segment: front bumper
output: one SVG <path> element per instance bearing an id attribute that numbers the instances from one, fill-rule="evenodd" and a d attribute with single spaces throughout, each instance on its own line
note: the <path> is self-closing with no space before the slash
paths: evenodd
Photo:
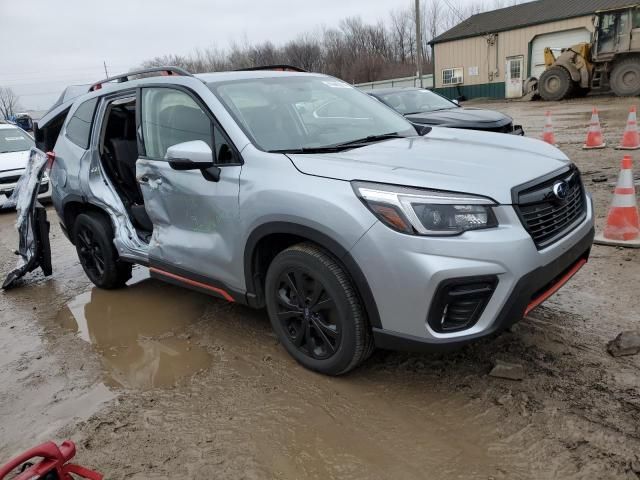
<path id="1" fill-rule="evenodd" d="M 38 196 L 38 200 L 51 200 L 52 190 L 51 185 L 48 178 L 42 180 L 39 190 Z M 0 178 L 0 206 L 2 205 L 4 198 L 9 198 L 12 194 L 15 189 L 17 182 L 9 183 L 2 183 Z"/>
<path id="2" fill-rule="evenodd" d="M 517 322 L 527 313 L 553 293 L 577 271 L 588 258 L 594 235 L 592 204 L 589 200 L 585 220 L 562 239 L 543 250 L 537 250 L 530 236 L 523 228 L 511 206 L 500 206 L 496 210 L 501 226 L 492 230 L 468 232 L 458 237 L 440 238 L 413 237 L 397 233 L 378 223 L 351 250 L 352 257 L 361 266 L 368 281 L 379 313 L 381 325 L 373 325 L 374 339 L 377 347 L 398 350 L 432 350 L 438 347 L 449 347 L 466 343 L 504 329 Z M 492 277 L 499 279 L 495 289 L 478 320 L 467 329 L 447 333 L 435 332 L 428 323 L 430 309 L 436 303 L 440 286 L 449 280 L 465 278 Z"/>

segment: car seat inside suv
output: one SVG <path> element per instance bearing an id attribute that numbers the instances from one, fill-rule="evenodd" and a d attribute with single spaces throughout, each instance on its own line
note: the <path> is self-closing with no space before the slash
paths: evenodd
<path id="1" fill-rule="evenodd" d="M 112 180 L 128 212 L 135 227 L 145 233 L 151 232 L 153 227 L 145 210 L 144 201 L 141 190 L 136 179 L 136 163 L 138 156 L 138 152 L 136 136 L 135 107 L 135 99 L 127 103 L 110 105 L 107 111 L 107 120 L 101 148 L 103 164 L 107 173 Z"/>

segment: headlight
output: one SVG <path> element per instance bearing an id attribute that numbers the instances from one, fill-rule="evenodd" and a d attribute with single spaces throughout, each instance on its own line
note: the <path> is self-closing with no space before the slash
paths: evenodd
<path id="1" fill-rule="evenodd" d="M 487 198 L 456 193 L 427 190 L 364 182 L 351 182 L 357 195 L 376 217 L 392 229 L 409 234 L 441 236 L 461 234 L 466 231 L 497 227 L 498 223 L 492 208 L 496 203 Z"/>

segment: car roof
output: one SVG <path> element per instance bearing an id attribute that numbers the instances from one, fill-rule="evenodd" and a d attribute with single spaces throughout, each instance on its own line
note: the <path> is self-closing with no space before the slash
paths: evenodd
<path id="1" fill-rule="evenodd" d="M 67 108 L 81 97 L 83 101 L 93 96 L 101 96 L 105 93 L 112 92 L 129 88 L 143 86 L 147 83 L 155 82 L 159 78 L 156 76 L 149 76 L 131 80 L 126 82 L 105 82 L 99 90 L 90 91 L 91 84 L 87 85 L 75 85 L 67 87 L 62 93 L 59 98 L 46 113 L 40 121 L 43 121 L 56 110 L 54 117 L 64 109 L 60 106 Z M 230 71 L 203 73 L 185 76 L 180 75 L 179 78 L 195 78 L 206 84 L 213 84 L 236 80 L 283 77 L 327 77 L 327 75 L 316 73 L 273 70 L 241 70 L 239 71 Z M 164 75 L 162 79 L 173 78 Z"/>
<path id="2" fill-rule="evenodd" d="M 197 78 L 206 83 L 215 83 L 239 80 L 284 77 L 325 77 L 326 75 L 317 73 L 284 71 L 266 70 L 252 70 L 248 71 L 236 71 L 214 72 L 209 73 L 195 74 L 194 77 Z"/>
<path id="3" fill-rule="evenodd" d="M 187 76 L 179 75 L 174 77 L 168 76 L 162 76 L 163 79 L 178 78 L 194 78 L 206 84 L 238 80 L 283 77 L 298 77 L 302 76 L 313 77 L 326 77 L 326 75 L 316 73 L 272 70 L 241 70 L 239 71 L 230 71 L 202 73 Z M 98 96 L 107 91 L 111 92 L 145 85 L 147 83 L 152 83 L 157 82 L 159 76 L 149 76 L 130 80 L 125 82 L 104 82 L 99 90 L 90 90 L 91 84 L 85 85 L 76 85 L 70 86 L 65 89 L 56 103 L 50 108 L 49 112 L 62 105 L 74 101 L 80 97 L 84 97 L 99 92 Z"/>

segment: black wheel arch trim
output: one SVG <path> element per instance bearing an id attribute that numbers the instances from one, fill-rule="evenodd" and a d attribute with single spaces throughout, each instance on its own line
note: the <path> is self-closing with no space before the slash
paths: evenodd
<path id="1" fill-rule="evenodd" d="M 66 225 L 69 204 L 80 204 L 88 206 L 90 210 L 100 210 L 106 215 L 113 227 L 115 227 L 113 220 L 107 211 L 101 206 L 87 200 L 83 195 L 73 194 L 67 194 L 61 202 L 61 206 L 59 211 L 60 223 L 63 227 L 63 230 L 72 244 L 74 244 L 73 233 L 73 225 Z"/>
<path id="2" fill-rule="evenodd" d="M 256 307 L 264 307 L 264 295 L 260 285 L 260 280 L 254 266 L 256 248 L 261 240 L 271 234 L 288 234 L 307 239 L 317 244 L 331 253 L 341 262 L 352 281 L 362 301 L 370 323 L 373 328 L 382 328 L 379 312 L 372 292 L 364 274 L 355 260 L 350 254 L 339 242 L 327 235 L 313 228 L 290 222 L 269 222 L 256 227 L 249 236 L 245 245 L 244 256 L 244 269 L 246 286 L 247 304 Z"/>

